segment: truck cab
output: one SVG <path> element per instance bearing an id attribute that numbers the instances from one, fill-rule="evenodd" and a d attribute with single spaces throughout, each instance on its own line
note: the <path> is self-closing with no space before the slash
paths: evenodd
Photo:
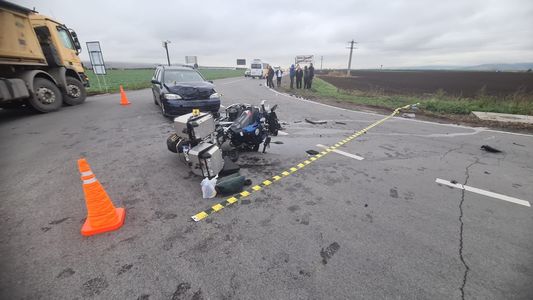
<path id="1" fill-rule="evenodd" d="M 75 32 L 61 23 L 27 8 L 5 1 L 0 1 L 0 65 L 0 107 L 14 107 L 26 104 L 40 112 L 47 112 L 59 109 L 63 104 L 70 105 L 77 105 L 85 101 L 86 95 L 86 88 L 89 84 L 84 68 L 78 55 L 81 51 L 81 46 Z"/>

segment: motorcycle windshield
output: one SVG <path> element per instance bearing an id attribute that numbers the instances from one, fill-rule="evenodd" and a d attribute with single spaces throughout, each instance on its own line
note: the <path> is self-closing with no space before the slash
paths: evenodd
<path id="1" fill-rule="evenodd" d="M 241 113 L 241 114 L 234 122 L 231 126 L 235 129 L 241 129 L 246 127 L 254 123 L 254 119 L 252 111 L 248 110 L 246 110 Z"/>

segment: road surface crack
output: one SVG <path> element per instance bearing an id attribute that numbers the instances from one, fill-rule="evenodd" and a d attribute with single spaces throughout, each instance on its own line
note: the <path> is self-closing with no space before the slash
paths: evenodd
<path id="1" fill-rule="evenodd" d="M 440 158 L 441 161 L 449 154 L 452 152 L 459 150 L 463 148 L 465 144 L 462 144 L 458 147 L 450 149 L 443 154 Z"/>
<path id="2" fill-rule="evenodd" d="M 464 188 L 462 189 L 461 200 L 459 206 L 460 213 L 459 217 L 460 227 L 459 234 L 460 232 L 459 241 L 459 253 L 460 259 L 465 269 L 462 282 L 460 289 L 461 295 L 461 299 L 463 300 L 465 299 L 465 295 L 464 291 L 467 281 L 468 272 L 470 271 L 470 267 L 466 262 L 463 255 L 464 245 L 463 237 L 464 229 L 464 225 L 463 218 L 464 214 L 463 210 L 463 206 L 465 199 L 465 192 Z M 476 161 L 475 161 L 467 166 L 465 172 L 466 177 L 463 185 L 467 185 L 470 176 L 469 171 L 470 167 L 479 162 L 479 161 L 476 157 Z"/>

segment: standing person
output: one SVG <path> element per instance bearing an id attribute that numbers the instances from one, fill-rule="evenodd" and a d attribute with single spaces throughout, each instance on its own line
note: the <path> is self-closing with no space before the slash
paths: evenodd
<path id="1" fill-rule="evenodd" d="M 312 83 L 312 81 L 314 77 L 314 72 L 315 70 L 312 63 L 311 62 L 309 69 L 308 87 L 308 89 L 311 89 Z"/>
<path id="2" fill-rule="evenodd" d="M 297 89 L 301 89 L 302 87 L 302 82 L 303 72 L 299 65 L 297 65 L 297 68 L 295 76 L 296 76 L 296 87 Z"/>
<path id="3" fill-rule="evenodd" d="M 274 88 L 273 79 L 274 75 L 274 71 L 272 67 L 270 66 L 269 66 L 267 78 L 268 87 L 270 88 Z"/>
<path id="4" fill-rule="evenodd" d="M 277 87 L 279 88 L 281 86 L 281 82 L 283 74 L 283 72 L 279 66 L 278 66 L 276 71 Z"/>
<path id="5" fill-rule="evenodd" d="M 296 72 L 294 64 L 292 64 L 289 70 L 290 72 L 289 71 L 290 79 L 290 89 L 293 89 L 294 87 L 294 79 Z"/>
<path id="6" fill-rule="evenodd" d="M 308 88 L 309 76 L 309 71 L 307 66 L 304 67 L 303 75 L 304 85 L 304 89 L 307 89 Z"/>

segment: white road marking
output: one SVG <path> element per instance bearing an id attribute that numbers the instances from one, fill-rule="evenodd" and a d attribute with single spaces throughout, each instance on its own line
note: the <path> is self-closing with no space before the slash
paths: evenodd
<path id="1" fill-rule="evenodd" d="M 530 207 L 530 202 L 512 197 L 492 192 L 461 184 L 457 183 L 453 183 L 449 181 L 437 178 L 435 182 L 441 184 L 452 187 L 472 192 L 486 196 L 506 201 L 525 206 Z"/>
<path id="2" fill-rule="evenodd" d="M 438 125 L 448 127 L 468 129 L 480 130 L 480 132 L 491 132 L 507 134 L 521 136 L 529 137 L 533 137 L 531 134 L 526 134 L 511 132 L 502 131 L 489 129 L 481 127 L 474 127 L 461 125 L 449 124 L 440 123 L 420 120 L 403 118 L 401 117 L 395 117 L 391 120 L 405 121 L 422 123 L 434 125 Z M 288 94 L 279 92 L 273 89 L 269 89 L 273 92 L 278 95 L 284 96 L 295 100 L 302 101 L 322 106 L 344 111 L 382 117 L 383 115 L 375 113 L 369 112 L 359 111 L 342 108 L 330 105 L 309 100 L 292 96 Z"/>
<path id="3" fill-rule="evenodd" d="M 337 149 L 331 151 L 345 156 L 358 160 L 363 160 L 364 158 L 360 156 L 359 156 L 349 153 L 339 150 L 335 150 Z M 328 148 L 330 147 L 321 144 L 317 144 L 316 146 L 322 148 Z"/>

